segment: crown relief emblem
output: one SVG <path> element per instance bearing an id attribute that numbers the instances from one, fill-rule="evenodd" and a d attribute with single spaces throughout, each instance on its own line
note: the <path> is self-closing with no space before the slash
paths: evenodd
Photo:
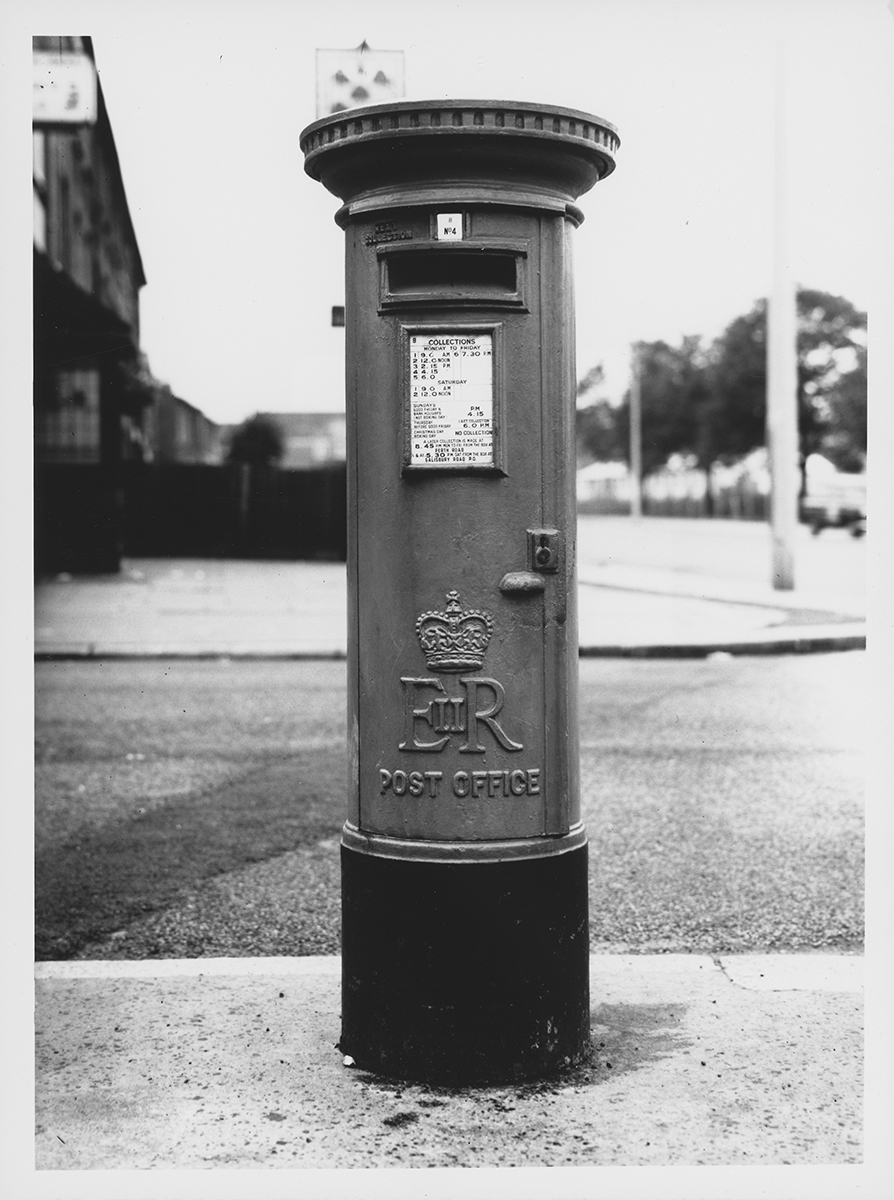
<path id="1" fill-rule="evenodd" d="M 446 611 L 430 611 L 420 614 L 416 623 L 416 632 L 429 669 L 446 672 L 474 671 L 482 668 L 485 654 L 493 629 L 492 613 L 481 610 L 462 610 L 458 591 L 452 590 L 446 594 Z"/>

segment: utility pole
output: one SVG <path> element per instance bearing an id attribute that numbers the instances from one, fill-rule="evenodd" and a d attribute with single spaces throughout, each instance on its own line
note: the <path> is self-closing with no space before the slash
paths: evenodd
<path id="1" fill-rule="evenodd" d="M 777 590 L 792 590 L 794 586 L 794 542 L 797 524 L 798 482 L 797 375 L 797 321 L 796 292 L 789 259 L 788 233 L 786 76 L 783 43 L 777 43 L 775 94 L 775 153 L 773 286 L 767 312 L 767 433 L 771 483 L 772 587 Z"/>
<path id="2" fill-rule="evenodd" d="M 635 519 L 642 518 L 642 413 L 639 347 L 636 342 L 631 346 L 632 360 L 632 372 L 630 396 L 629 447 L 630 494 L 631 498 L 630 516 Z"/>

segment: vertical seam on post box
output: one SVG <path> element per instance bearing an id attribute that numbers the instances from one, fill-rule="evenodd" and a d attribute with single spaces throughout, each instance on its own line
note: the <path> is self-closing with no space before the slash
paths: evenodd
<path id="1" fill-rule="evenodd" d="M 350 469 L 347 473 L 349 523 L 348 554 L 348 571 L 349 579 L 347 617 L 349 629 L 352 633 L 353 646 L 349 645 L 349 687 L 353 692 L 353 723 L 348 728 L 349 746 L 353 744 L 353 762 L 349 762 L 349 783 L 352 793 L 350 817 L 362 828 L 362 781 L 360 719 L 360 622 L 359 599 L 360 584 L 359 473 L 358 403 L 358 358 L 356 344 L 356 316 L 358 309 L 356 294 L 349 296 L 349 286 L 357 292 L 356 244 L 350 255 L 346 255 L 345 270 L 346 325 L 345 362 L 347 443 L 350 449 Z M 357 243 L 357 221 L 350 221 L 345 232 Z M 355 263 L 353 271 L 349 271 L 349 263 Z"/>
<path id="2" fill-rule="evenodd" d="M 563 414 L 563 451 L 566 475 L 562 504 L 566 527 L 563 572 L 565 599 L 563 666 L 563 698 L 566 745 L 563 791 L 564 820 L 567 827 L 580 820 L 579 779 L 578 630 L 576 572 L 576 480 L 573 475 L 576 462 L 576 297 L 574 289 L 573 256 L 573 220 L 567 212 L 561 224 L 564 290 L 568 297 L 568 338 L 565 344 Z"/>
<path id="3" fill-rule="evenodd" d="M 540 374 L 539 402 L 540 412 L 540 511 L 538 515 L 539 527 L 545 527 L 550 516 L 547 497 L 550 451 L 551 447 L 548 424 L 548 409 L 549 371 L 546 354 L 545 323 L 549 309 L 548 298 L 544 294 L 544 240 L 547 233 L 547 224 L 542 211 L 537 212 L 538 231 L 537 250 L 538 314 Z M 554 681 L 549 641 L 551 637 L 549 611 L 554 598 L 550 580 L 542 595 L 542 626 L 540 644 L 542 687 L 543 772 L 541 826 L 544 836 L 552 832 L 550 814 L 554 782 L 553 757 L 551 753 L 550 718 L 554 688 Z"/>
<path id="4" fill-rule="evenodd" d="M 545 728 L 552 716 L 551 737 L 546 748 L 544 831 L 548 836 L 566 832 L 569 821 L 568 787 L 569 779 L 568 710 L 566 702 L 567 648 L 567 563 L 568 518 L 564 493 L 567 489 L 566 434 L 570 345 L 573 334 L 573 314 L 569 309 L 567 266 L 564 250 L 565 221 L 540 213 L 540 239 L 541 418 L 543 470 L 541 484 L 542 521 L 560 530 L 561 567 L 546 589 L 543 633 Z M 554 306 L 544 291 L 547 280 L 558 281 L 562 294 L 556 300 L 563 310 L 557 338 Z M 566 620 L 560 623 L 556 618 L 561 605 L 566 608 Z M 548 269 L 544 269 L 543 255 L 549 255 Z"/>
<path id="5" fill-rule="evenodd" d="M 568 543 L 569 533 L 566 497 L 569 485 L 569 464 L 567 452 L 567 440 L 569 368 L 574 336 L 574 315 L 567 268 L 565 214 L 548 217 L 551 234 L 550 249 L 558 261 L 550 272 L 551 278 L 561 278 L 562 338 L 556 338 L 556 360 L 553 367 L 557 386 L 555 405 L 551 502 L 554 507 L 552 518 L 561 532 L 561 564 L 555 580 L 554 605 L 562 614 L 561 622 L 556 620 L 554 632 L 555 646 L 552 658 L 559 751 L 553 758 L 557 765 L 553 786 L 555 794 L 554 810 L 558 819 L 558 828 L 552 832 L 564 834 L 569 827 L 568 788 L 570 769 L 569 760 L 567 674 Z"/>

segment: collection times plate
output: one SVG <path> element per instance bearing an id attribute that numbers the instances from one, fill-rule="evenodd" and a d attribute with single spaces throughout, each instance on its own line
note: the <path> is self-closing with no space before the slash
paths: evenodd
<path id="1" fill-rule="evenodd" d="M 410 466 L 491 466 L 494 461 L 493 335 L 489 333 L 420 333 L 410 335 Z"/>

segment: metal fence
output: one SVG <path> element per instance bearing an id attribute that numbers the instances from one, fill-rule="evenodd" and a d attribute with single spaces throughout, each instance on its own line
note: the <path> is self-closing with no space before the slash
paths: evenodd
<path id="1" fill-rule="evenodd" d="M 228 465 L 125 463 L 113 468 L 92 464 L 37 464 L 35 471 L 35 566 L 37 573 L 118 571 L 122 557 L 217 557 L 345 560 L 346 554 L 346 474 L 343 462 L 306 470 Z"/>

